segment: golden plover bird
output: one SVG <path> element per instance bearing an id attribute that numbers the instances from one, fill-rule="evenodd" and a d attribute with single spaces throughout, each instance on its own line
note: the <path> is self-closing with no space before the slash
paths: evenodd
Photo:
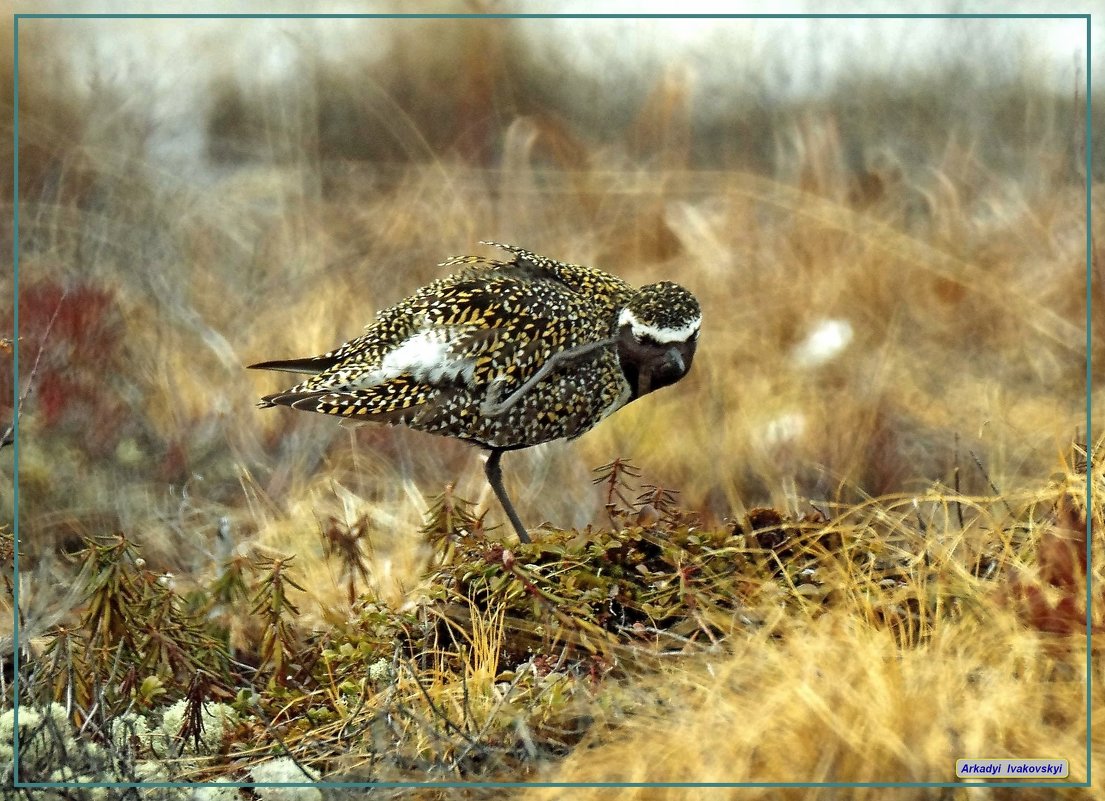
<path id="1" fill-rule="evenodd" d="M 675 283 L 661 282 L 635 289 L 619 278 L 591 267 L 562 263 L 510 245 L 482 241 L 509 252 L 509 261 L 473 256 L 451 258 L 440 266 L 461 269 L 416 291 L 412 296 L 379 313 L 361 336 L 317 357 L 257 363 L 250 367 L 312 375 L 284 392 L 264 396 L 259 407 L 282 405 L 353 420 L 405 425 L 416 430 L 459 438 L 490 450 L 485 469 L 488 481 L 522 542 L 531 541 L 502 484 L 501 454 L 562 438 L 574 439 L 629 402 L 681 379 L 692 365 L 702 316 L 695 296 Z"/>

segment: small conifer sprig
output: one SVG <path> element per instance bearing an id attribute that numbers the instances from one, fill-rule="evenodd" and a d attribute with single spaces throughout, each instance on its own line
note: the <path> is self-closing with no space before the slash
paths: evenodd
<path id="1" fill-rule="evenodd" d="M 288 575 L 287 567 L 295 557 L 260 557 L 255 564 L 256 569 L 262 574 L 253 598 L 251 613 L 260 617 L 265 625 L 261 643 L 259 672 L 266 669 L 271 671 L 269 685 L 284 683 L 289 656 L 297 651 L 299 645 L 291 618 L 299 616 L 299 610 L 287 597 L 289 587 L 304 592 L 304 588 Z"/>
<path id="2" fill-rule="evenodd" d="M 442 493 L 432 498 L 426 517 L 426 522 L 420 530 L 422 534 L 427 535 L 431 543 L 455 540 L 466 536 L 484 533 L 483 515 L 477 516 L 474 511 L 475 503 L 457 495 L 454 490 L 454 484 L 448 483 Z"/>
<path id="3" fill-rule="evenodd" d="M 356 602 L 358 596 L 357 583 L 367 581 L 370 575 L 368 555 L 365 547 L 367 527 L 367 520 L 363 515 L 352 523 L 346 523 L 331 515 L 327 525 L 320 530 L 324 552 L 328 558 L 336 557 L 340 567 L 340 580 L 345 583 L 348 602 L 351 608 Z"/>
<path id="4" fill-rule="evenodd" d="M 621 525 L 626 514 L 635 508 L 630 498 L 633 490 L 628 478 L 639 478 L 642 472 L 629 458 L 616 457 L 613 461 L 592 470 L 597 476 L 591 481 L 595 485 L 604 485 L 606 491 L 605 508 L 612 523 L 616 526 Z"/>
<path id="5" fill-rule="evenodd" d="M 200 673 L 223 677 L 229 664 L 225 644 L 211 634 L 200 613 L 191 610 L 176 590 L 170 574 L 159 575 L 147 569 L 134 543 L 121 534 L 109 538 L 85 539 L 86 547 L 79 555 L 84 563 L 80 581 L 83 589 L 84 611 L 75 627 L 58 627 L 48 635 L 43 662 L 55 701 L 69 697 L 78 711 L 96 708 L 105 717 L 134 703 L 144 706 L 160 694 L 151 692 L 151 687 L 186 686 Z"/>

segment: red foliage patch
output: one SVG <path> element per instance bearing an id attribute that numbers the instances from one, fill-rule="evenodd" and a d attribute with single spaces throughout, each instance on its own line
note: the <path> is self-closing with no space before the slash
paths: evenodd
<path id="1" fill-rule="evenodd" d="M 48 428 L 61 425 L 81 427 L 101 446 L 114 439 L 114 430 L 122 418 L 123 408 L 113 389 L 114 379 L 123 364 L 124 325 L 114 294 L 108 289 L 88 284 L 64 285 L 54 280 L 21 285 L 19 295 L 19 344 L 21 393 L 26 393 L 30 381 L 30 393 L 23 410 L 25 414 L 39 413 Z M 0 363 L 0 397 L 13 397 L 13 371 L 11 362 Z M 12 309 L 3 310 L 3 326 L 12 327 Z"/>
<path id="2" fill-rule="evenodd" d="M 1012 604 L 1025 624 L 1041 632 L 1065 635 L 1085 634 L 1087 622 L 1086 586 L 1087 558 L 1087 518 L 1076 510 L 1072 500 L 1064 495 L 1057 506 L 1052 524 L 1042 533 L 1037 549 L 1037 574 L 1035 579 L 1011 568 L 1007 586 L 1001 596 L 1003 601 Z M 1093 633 L 1102 631 L 1101 621 L 1091 620 Z"/>

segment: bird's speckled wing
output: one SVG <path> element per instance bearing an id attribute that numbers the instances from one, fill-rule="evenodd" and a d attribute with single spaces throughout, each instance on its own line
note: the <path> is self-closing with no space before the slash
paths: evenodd
<path id="1" fill-rule="evenodd" d="M 623 307 L 636 290 L 621 278 L 592 267 L 576 264 L 561 262 L 516 246 L 490 241 L 484 241 L 480 244 L 495 246 L 510 253 L 513 257 L 507 261 L 478 260 L 478 262 L 529 276 L 546 278 L 556 281 L 570 291 L 578 293 L 590 299 L 597 311 L 610 313 L 613 321 L 616 317 L 616 311 Z"/>
<path id="2" fill-rule="evenodd" d="M 532 265 L 522 264 L 490 269 L 474 266 L 428 285 L 408 299 L 382 312 L 364 335 L 315 360 L 298 360 L 297 366 L 317 362 L 325 369 L 285 392 L 267 396 L 263 402 L 330 414 L 350 419 L 405 424 L 413 428 L 467 439 L 496 448 L 579 435 L 623 402 L 625 385 L 612 347 L 597 348 L 552 369 L 521 396 L 517 403 L 495 415 L 486 412 L 532 378 L 553 355 L 608 338 L 612 323 L 607 299 L 568 290 L 561 281 L 546 275 Z"/>

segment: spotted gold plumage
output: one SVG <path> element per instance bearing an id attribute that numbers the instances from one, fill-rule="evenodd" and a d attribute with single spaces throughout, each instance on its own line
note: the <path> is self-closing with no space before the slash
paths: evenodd
<path id="1" fill-rule="evenodd" d="M 260 406 L 282 405 L 354 420 L 406 425 L 417 430 L 465 439 L 493 451 L 487 472 L 522 539 L 527 538 L 495 478 L 500 452 L 578 436 L 636 397 L 677 380 L 689 369 L 700 320 L 699 304 L 687 290 L 667 282 L 636 289 L 618 277 L 590 267 L 556 261 L 521 248 L 487 242 L 507 252 L 510 258 L 499 260 L 478 256 L 451 257 L 441 265 L 460 269 L 417 290 L 413 295 L 378 314 L 362 335 L 321 356 L 251 365 L 258 368 L 311 374 L 288 390 L 263 397 Z"/>

